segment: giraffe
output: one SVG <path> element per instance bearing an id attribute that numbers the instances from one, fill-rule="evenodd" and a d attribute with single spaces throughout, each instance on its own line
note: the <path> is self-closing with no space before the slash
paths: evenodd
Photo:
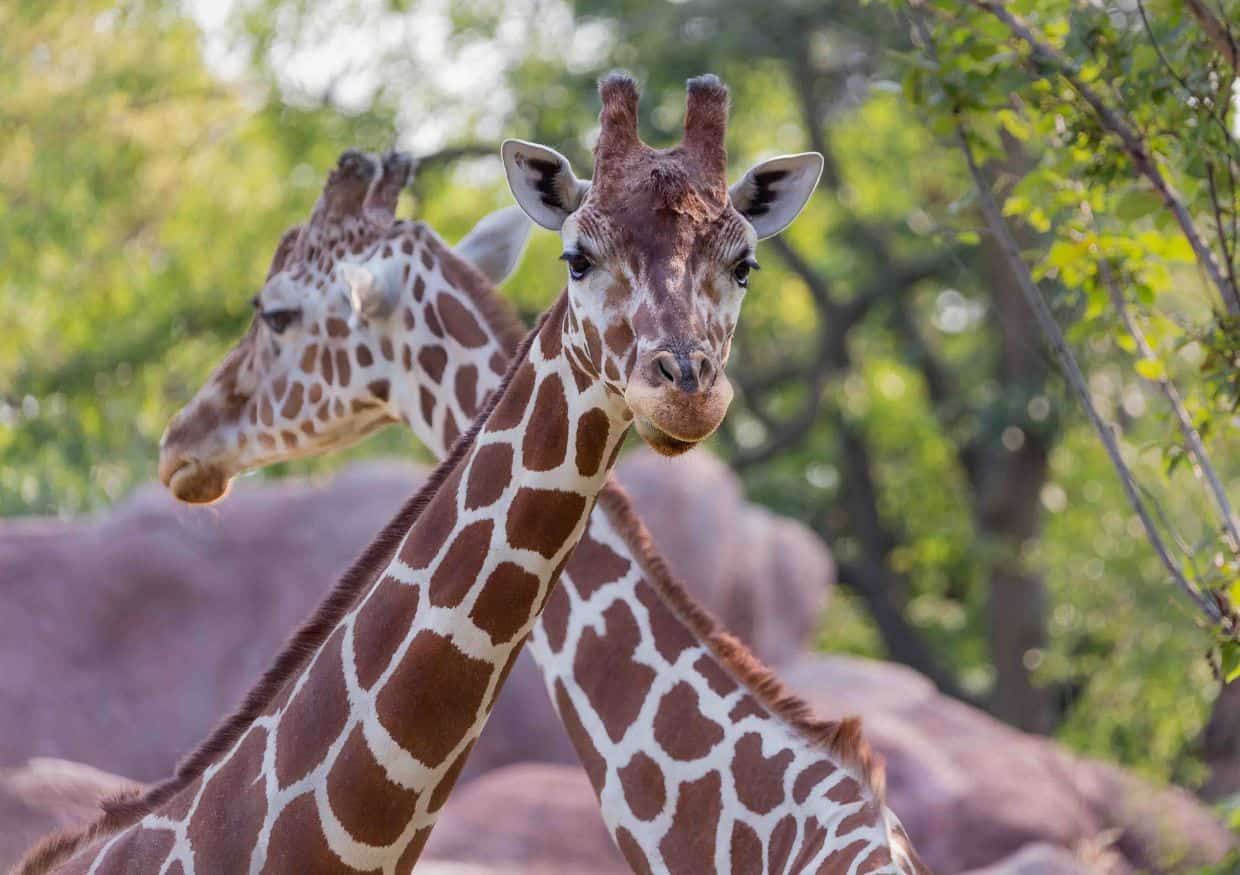
<path id="1" fill-rule="evenodd" d="M 134 798 L 115 801 L 102 819 L 85 831 L 38 848 L 22 871 L 407 871 L 412 868 L 514 658 L 581 535 L 630 425 L 667 453 L 683 452 L 715 431 L 732 398 L 723 369 L 739 309 L 756 233 L 726 194 L 722 138 L 728 95 L 713 76 L 690 81 L 684 142 L 675 149 L 654 153 L 636 137 L 636 85 L 620 75 L 601 82 L 602 130 L 596 154 L 596 184 L 564 218 L 570 279 L 565 290 L 519 347 L 486 407 L 429 481 L 346 574 L 243 704 L 167 781 Z M 368 302 L 390 299 L 391 278 L 359 266 L 349 272 L 350 297 L 363 317 Z M 313 258 L 314 234 L 291 249 Z M 519 204 L 532 191 L 513 185 Z M 543 178 L 541 202 L 553 204 Z M 279 357 L 280 343 L 259 346 Z"/>
<path id="2" fill-rule="evenodd" d="M 873 871 L 925 872 L 894 816 L 882 806 L 881 769 L 872 762 L 855 722 L 818 722 L 739 644 L 723 633 L 670 576 L 621 490 L 610 482 L 529 641 L 532 651 L 601 803 L 604 820 L 635 872 L 832 871 L 841 859 L 854 858 Z M 424 288 L 439 289 L 436 299 L 417 308 L 417 320 L 396 317 L 359 324 L 346 341 L 358 348 L 410 348 L 407 367 L 395 359 L 365 372 L 375 378 L 420 387 L 402 402 L 393 394 L 386 417 L 408 423 L 420 440 L 439 455 L 450 445 L 453 425 L 438 410 L 471 411 L 484 405 L 500 367 L 467 372 L 464 393 L 454 375 L 477 355 L 503 362 L 511 355 L 514 317 L 484 283 L 457 286 L 447 280 L 452 253 L 441 245 L 435 252 L 444 274 L 425 275 Z M 188 458 L 210 471 L 240 471 L 238 431 L 264 428 L 241 415 L 235 424 L 208 408 L 229 393 L 230 372 L 222 366 L 176 420 L 164 447 L 163 471 L 177 470 Z M 767 237 L 786 226 L 817 179 L 812 159 L 781 158 L 758 166 L 732 188 L 732 204 Z M 402 276 L 400 300 L 410 302 L 421 275 L 418 257 L 398 251 L 384 257 L 385 225 L 362 258 L 375 275 Z M 428 326 L 447 322 L 435 314 L 447 297 L 457 298 L 448 311 L 468 310 L 478 315 L 469 325 L 486 336 L 481 347 L 445 341 Z M 322 373 L 294 365 L 292 371 L 268 368 L 259 382 L 316 383 Z M 178 433 L 203 417 L 230 438 L 222 441 L 187 441 Z M 306 281 L 298 307 L 317 314 L 330 288 Z M 342 417 L 357 419 L 352 400 L 366 400 L 365 380 L 359 380 L 342 400 Z M 286 361 L 297 363 L 320 336 L 303 333 Z M 389 218 L 392 228 L 426 241 L 429 230 Z M 671 748 L 664 743 L 677 709 L 698 719 L 681 722 Z M 810 164 L 809 184 L 789 189 L 791 171 Z M 762 204 L 785 210 L 776 222 L 760 222 Z M 840 831 L 822 841 L 822 830 L 846 819 L 856 832 Z M 338 290 L 339 318 L 349 322 L 348 297 Z M 422 356 L 422 349 L 443 350 L 446 358 Z M 355 424 L 342 424 L 340 433 L 361 434 Z M 302 445 L 298 451 L 327 451 L 331 447 Z M 223 484 L 228 475 L 209 474 L 206 479 Z M 557 157 L 547 156 L 554 168 L 566 167 Z M 580 182 L 562 186 L 576 192 Z"/>

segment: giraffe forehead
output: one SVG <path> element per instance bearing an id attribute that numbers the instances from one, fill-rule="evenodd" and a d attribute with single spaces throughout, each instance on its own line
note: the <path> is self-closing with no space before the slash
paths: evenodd
<path id="1" fill-rule="evenodd" d="M 566 229 L 565 239 L 571 246 L 596 253 L 624 268 L 632 278 L 645 282 L 665 277 L 692 276 L 725 262 L 740 258 L 757 243 L 752 227 L 731 207 L 710 219 L 666 209 L 653 209 L 639 197 L 636 202 L 609 210 L 585 206 Z"/>

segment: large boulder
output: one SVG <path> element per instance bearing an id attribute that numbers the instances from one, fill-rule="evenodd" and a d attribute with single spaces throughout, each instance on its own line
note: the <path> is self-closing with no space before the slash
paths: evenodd
<path id="1" fill-rule="evenodd" d="M 1111 765 L 1073 755 L 1047 738 L 1020 732 L 974 708 L 938 693 L 927 679 L 907 667 L 846 656 L 807 655 L 781 668 L 781 678 L 821 713 L 861 715 L 866 736 L 886 761 L 889 805 L 898 813 L 923 858 L 937 872 L 958 872 L 995 863 L 1033 842 L 1064 848 L 1082 847 L 1109 836 L 1113 851 L 1130 866 L 1158 871 L 1171 864 L 1179 872 L 1219 861 L 1235 843 L 1230 833 L 1202 804 L 1181 789 L 1154 786 Z"/>

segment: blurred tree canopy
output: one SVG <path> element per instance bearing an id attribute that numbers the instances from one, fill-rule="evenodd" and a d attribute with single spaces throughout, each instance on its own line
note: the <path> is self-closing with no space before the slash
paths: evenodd
<path id="1" fill-rule="evenodd" d="M 1229 657 L 1218 636 L 1172 588 L 1094 432 L 1067 390 L 1020 289 L 1019 273 L 986 224 L 955 131 L 963 129 L 1033 273 L 1087 374 L 1093 404 L 1122 430 L 1122 451 L 1180 561 L 1224 595 L 1237 578 L 1235 562 L 1154 379 L 1174 377 L 1226 490 L 1239 496 L 1235 418 L 1240 299 L 1234 301 L 1240 149 L 1233 28 L 1240 2 L 1210 0 L 1211 27 L 1185 4 L 1023 0 L 1009 5 L 1056 54 L 1039 55 L 982 2 L 830 2 L 476 0 L 466 3 L 262 0 L 231 4 L 52 2 L 0 8 L 0 296 L 0 514 L 69 514 L 104 507 L 153 475 L 159 432 L 238 335 L 281 231 L 307 214 L 326 171 L 342 148 L 404 146 L 420 155 L 517 136 L 551 144 L 588 174 L 600 72 L 625 66 L 644 82 L 642 129 L 652 144 L 677 139 L 686 77 L 713 70 L 733 89 L 732 172 L 770 154 L 816 149 L 828 157 L 820 192 L 787 235 L 764 244 L 731 366 L 739 401 L 715 447 L 743 476 L 751 497 L 807 522 L 830 542 L 846 594 L 833 605 L 821 645 L 901 660 L 1009 722 L 1165 779 L 1201 786 L 1214 759 L 1240 754 L 1210 740 L 1240 715 L 1214 677 Z M 428 162 L 404 206 L 454 241 L 487 211 L 509 202 L 495 159 Z M 1058 60 L 1127 117 L 1215 259 L 1212 275 L 1134 157 L 1057 67 Z M 563 285 L 555 237 L 540 232 L 506 292 L 531 316 Z M 361 454 L 421 452 L 395 428 L 344 455 L 287 466 L 262 476 L 332 469 Z M 1118 289 L 1154 355 L 1143 358 L 1107 283 Z"/>

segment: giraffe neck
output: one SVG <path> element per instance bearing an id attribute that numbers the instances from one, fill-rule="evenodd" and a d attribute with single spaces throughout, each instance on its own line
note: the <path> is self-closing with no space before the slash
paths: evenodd
<path id="1" fill-rule="evenodd" d="M 582 531 L 631 419 L 621 399 L 578 371 L 559 347 L 564 313 L 563 298 L 542 322 L 539 341 L 520 352 L 492 409 L 440 470 L 428 500 L 392 556 L 334 622 L 324 622 L 312 654 L 230 746 L 195 778 L 135 824 L 91 848 L 92 872 L 157 872 L 175 864 L 185 871 L 296 872 L 343 866 L 349 871 L 410 871 L 515 659 Z"/>

